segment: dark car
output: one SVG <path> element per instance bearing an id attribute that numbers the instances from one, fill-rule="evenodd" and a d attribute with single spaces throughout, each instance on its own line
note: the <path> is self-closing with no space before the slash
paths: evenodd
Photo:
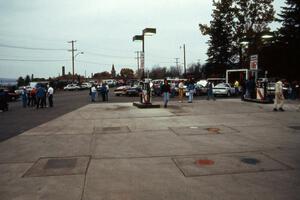
<path id="1" fill-rule="evenodd" d="M 131 96 L 139 96 L 140 92 L 142 91 L 141 87 L 137 86 L 133 86 L 135 87 L 131 87 L 127 89 L 126 94 L 126 95 Z"/>

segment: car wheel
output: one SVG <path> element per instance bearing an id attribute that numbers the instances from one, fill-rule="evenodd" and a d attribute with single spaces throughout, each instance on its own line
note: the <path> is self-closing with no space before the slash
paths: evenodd
<path id="1" fill-rule="evenodd" d="M 230 98 L 231 94 L 228 90 L 227 95 L 228 98 L 229 96 Z"/>

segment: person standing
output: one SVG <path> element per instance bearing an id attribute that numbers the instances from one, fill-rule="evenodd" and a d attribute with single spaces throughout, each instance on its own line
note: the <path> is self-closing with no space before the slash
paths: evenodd
<path id="1" fill-rule="evenodd" d="M 53 97 L 54 91 L 53 87 L 49 86 L 47 93 L 48 95 L 49 106 L 52 107 L 53 107 Z"/>
<path id="2" fill-rule="evenodd" d="M 23 87 L 21 94 L 22 100 L 22 104 L 25 109 L 27 105 L 28 96 L 27 95 L 27 91 L 25 87 Z"/>
<path id="3" fill-rule="evenodd" d="M 179 90 L 179 99 L 182 104 L 183 101 L 184 89 L 184 85 L 183 80 L 181 80 L 178 86 Z"/>
<path id="4" fill-rule="evenodd" d="M 36 93 L 37 89 L 35 88 L 34 88 L 30 91 L 31 101 L 31 107 L 35 106 L 37 104 Z"/>
<path id="5" fill-rule="evenodd" d="M 101 88 L 100 86 L 100 91 L 102 98 L 103 103 L 105 101 L 106 101 L 107 92 L 107 88 L 105 83 L 102 83 Z"/>
<path id="6" fill-rule="evenodd" d="M 44 106 L 43 98 L 45 97 L 45 90 L 42 86 L 38 86 L 38 88 L 36 94 L 37 100 L 37 104 L 36 108 L 39 109 L 40 105 L 42 109 Z"/>
<path id="7" fill-rule="evenodd" d="M 208 82 L 207 85 L 207 100 L 210 100 L 212 98 L 214 100 L 216 100 L 214 95 L 213 92 L 213 88 L 214 86 L 212 82 Z"/>
<path id="8" fill-rule="evenodd" d="M 95 86 L 94 84 L 91 88 L 91 101 L 94 102 L 95 102 L 96 94 L 97 91 Z"/>
<path id="9" fill-rule="evenodd" d="M 235 91 L 235 95 L 238 96 L 239 94 L 239 83 L 237 79 L 234 84 Z"/>
<path id="10" fill-rule="evenodd" d="M 193 99 L 193 97 L 195 89 L 195 87 L 194 82 L 191 78 L 188 83 L 187 89 L 188 89 L 189 94 L 189 98 L 188 103 L 192 103 Z"/>
<path id="11" fill-rule="evenodd" d="M 278 80 L 275 84 L 275 91 L 274 106 L 273 111 L 277 111 L 279 105 L 279 111 L 284 111 L 283 107 L 284 101 L 283 88 L 283 84 L 281 80 Z"/>
<path id="12" fill-rule="evenodd" d="M 109 87 L 110 86 L 106 83 L 105 82 L 106 90 L 106 101 L 108 101 Z"/>
<path id="13" fill-rule="evenodd" d="M 0 110 L 1 112 L 8 111 L 8 102 L 7 104 L 8 100 L 7 93 L 3 90 L 5 89 L 0 89 Z"/>
<path id="14" fill-rule="evenodd" d="M 169 84 L 168 83 L 167 79 L 164 79 L 164 83 L 161 87 L 161 91 L 163 95 L 164 107 L 165 108 L 167 108 L 168 100 L 169 102 L 170 91 L 171 93 L 170 89 L 171 89 Z"/>

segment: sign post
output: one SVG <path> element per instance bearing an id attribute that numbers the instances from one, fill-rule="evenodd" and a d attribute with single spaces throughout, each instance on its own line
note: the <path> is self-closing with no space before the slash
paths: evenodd
<path id="1" fill-rule="evenodd" d="M 255 55 L 251 55 L 250 58 L 250 71 L 252 71 L 252 76 L 254 72 L 255 76 L 255 82 L 257 81 L 258 71 L 258 56 L 257 54 Z"/>

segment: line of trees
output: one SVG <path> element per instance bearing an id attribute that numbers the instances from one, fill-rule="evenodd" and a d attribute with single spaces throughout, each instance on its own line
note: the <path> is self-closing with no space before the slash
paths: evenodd
<path id="1" fill-rule="evenodd" d="M 214 72 L 223 75 L 226 69 L 233 68 L 249 68 L 249 59 L 250 55 L 259 54 L 259 69 L 268 70 L 271 75 L 275 76 L 284 75 L 292 78 L 298 67 L 299 54 L 300 20 L 299 0 L 285 0 L 286 6 L 282 8 L 278 18 L 276 20 L 273 4 L 273 0 L 213 0 L 213 8 L 212 19 L 209 25 L 205 24 L 199 24 L 200 31 L 204 35 L 208 35 L 209 39 L 208 43 L 209 47 L 207 51 L 208 59 L 205 67 L 208 72 Z M 281 27 L 272 34 L 270 30 L 269 24 L 275 20 L 282 23 Z M 271 33 L 274 37 L 268 40 L 261 36 Z M 244 47 L 245 42 L 248 43 Z"/>

